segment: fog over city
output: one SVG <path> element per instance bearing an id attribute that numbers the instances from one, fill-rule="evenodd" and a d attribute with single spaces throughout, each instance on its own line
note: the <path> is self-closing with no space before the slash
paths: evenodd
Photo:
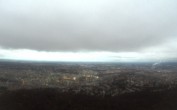
<path id="1" fill-rule="evenodd" d="M 141 61 L 154 60 L 158 61 L 165 60 L 170 60 L 174 61 L 177 57 L 177 4 L 177 0 L 51 0 L 0 0 L 0 59 L 34 60 L 47 61 Z"/>

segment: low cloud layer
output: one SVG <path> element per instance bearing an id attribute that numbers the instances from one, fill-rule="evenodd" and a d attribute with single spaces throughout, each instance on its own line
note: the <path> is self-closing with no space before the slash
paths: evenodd
<path id="1" fill-rule="evenodd" d="M 83 51 L 81 50 L 90 51 L 100 51 L 123 52 L 132 52 L 141 51 L 148 48 L 155 47 L 163 46 L 167 41 L 172 40 L 177 38 L 177 1 L 175 0 L 105 0 L 62 0 L 64 1 L 56 0 L 0 0 L 0 47 L 8 49 L 29 49 L 43 51 Z"/>

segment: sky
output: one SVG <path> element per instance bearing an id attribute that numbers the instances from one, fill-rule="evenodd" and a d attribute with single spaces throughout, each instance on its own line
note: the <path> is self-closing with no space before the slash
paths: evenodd
<path id="1" fill-rule="evenodd" d="M 34 60 L 41 61 L 104 61 L 148 61 L 177 60 L 177 0 L 0 0 L 0 59 Z"/>

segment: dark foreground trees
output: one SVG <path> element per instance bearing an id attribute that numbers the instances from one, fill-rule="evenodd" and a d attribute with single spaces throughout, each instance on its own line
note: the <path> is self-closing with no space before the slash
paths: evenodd
<path id="1" fill-rule="evenodd" d="M 76 94 L 75 94 L 71 92 L 64 92 L 66 93 L 61 92 L 56 89 L 52 89 L 48 88 L 49 89 L 36 89 L 26 90 L 26 89 L 14 91 L 7 91 L 1 94 L 0 97 L 0 110 L 177 110 L 177 88 L 169 90 L 166 90 L 158 92 L 153 92 L 149 90 L 144 90 L 140 92 L 137 92 L 125 94 L 118 96 L 113 97 L 109 96 L 102 97 L 100 96 L 93 96 L 80 93 Z"/>

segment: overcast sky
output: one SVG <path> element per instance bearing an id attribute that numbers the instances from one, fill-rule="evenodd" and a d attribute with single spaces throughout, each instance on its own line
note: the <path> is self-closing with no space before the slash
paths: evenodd
<path id="1" fill-rule="evenodd" d="M 19 59 L 38 59 L 37 56 L 46 55 L 42 60 L 52 56 L 54 58 L 48 60 L 63 60 L 73 57 L 77 61 L 82 55 L 83 59 L 95 59 L 94 61 L 101 56 L 104 58 L 98 60 L 118 60 L 132 57 L 136 59 L 142 58 L 153 59 L 176 59 L 177 53 L 177 0 L 0 0 L 0 58 Z M 29 52 L 31 53 L 32 57 L 29 56 Z M 20 51 L 19 55 L 13 55 L 18 53 Z M 69 56 L 65 58 L 60 56 Z M 90 58 L 91 55 L 95 58 Z M 76 56 L 81 56 L 77 58 Z M 106 57 L 111 57 L 110 59 Z"/>

